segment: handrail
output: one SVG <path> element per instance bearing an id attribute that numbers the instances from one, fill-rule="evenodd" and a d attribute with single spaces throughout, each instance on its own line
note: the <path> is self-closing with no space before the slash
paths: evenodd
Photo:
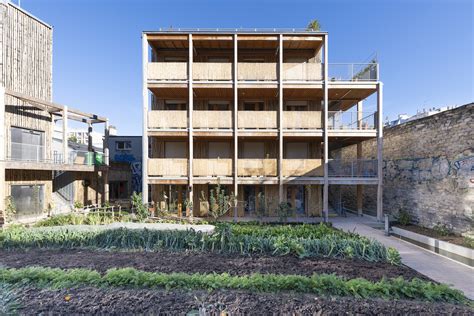
<path id="1" fill-rule="evenodd" d="M 258 32 L 267 33 L 301 33 L 318 34 L 322 34 L 326 32 L 321 31 L 309 30 L 306 28 L 173 28 L 167 27 L 169 28 L 161 28 L 157 31 L 146 31 L 143 33 L 164 32 L 215 32 L 226 33 L 224 32 L 235 33 L 260 33 Z"/>

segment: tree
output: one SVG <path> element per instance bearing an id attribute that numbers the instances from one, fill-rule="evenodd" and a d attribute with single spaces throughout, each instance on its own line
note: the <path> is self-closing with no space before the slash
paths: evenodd
<path id="1" fill-rule="evenodd" d="M 78 139 L 76 135 L 73 135 L 69 136 L 68 140 L 71 142 L 76 143 L 78 143 Z"/>
<path id="2" fill-rule="evenodd" d="M 316 19 L 312 19 L 307 26 L 306 30 L 309 31 L 319 31 L 321 30 L 321 26 L 320 22 Z"/>

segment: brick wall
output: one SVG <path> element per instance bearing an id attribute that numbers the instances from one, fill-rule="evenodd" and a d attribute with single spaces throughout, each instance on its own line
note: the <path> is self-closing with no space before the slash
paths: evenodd
<path id="1" fill-rule="evenodd" d="M 455 231 L 462 232 L 473 231 L 474 187 L 474 103 L 466 105 L 431 116 L 384 129 L 384 144 L 383 148 L 384 162 L 384 189 L 383 200 L 384 212 L 396 215 L 402 208 L 410 213 L 414 222 L 427 227 L 432 227 L 438 223 L 446 225 Z M 335 190 L 340 189 L 343 202 L 345 206 L 355 209 L 355 187 L 342 187 L 332 189 L 332 195 L 340 194 Z M 376 187 L 364 187 L 364 209 L 372 213 L 376 208 Z M 363 142 L 363 158 L 376 158 L 376 140 Z M 346 157 L 356 157 L 356 146 L 351 146 L 332 153 L 333 156 Z"/>

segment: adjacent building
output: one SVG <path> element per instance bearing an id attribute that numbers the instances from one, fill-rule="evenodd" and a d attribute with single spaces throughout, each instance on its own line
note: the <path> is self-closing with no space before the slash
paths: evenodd
<path id="1" fill-rule="evenodd" d="M 331 186 L 350 185 L 357 189 L 357 203 L 361 212 L 364 186 L 374 186 L 377 192 L 377 217 L 382 218 L 382 84 L 376 62 L 363 64 L 330 64 L 328 33 L 293 29 L 214 29 L 173 30 L 143 31 L 143 196 L 145 202 L 151 202 L 179 215 L 204 216 L 208 215 L 210 191 L 218 184 L 237 196 L 237 206 L 227 215 L 238 217 L 253 217 L 263 209 L 265 216 L 277 216 L 278 205 L 283 202 L 289 205 L 297 219 L 324 216 L 327 221 L 330 206 L 328 193 Z M 367 157 L 359 150 L 356 157 L 332 156 L 337 149 L 354 144 L 360 148 L 361 142 L 370 139 L 377 140 L 377 153 Z M 373 94 L 377 111 L 365 112 L 362 102 Z"/>
<path id="2" fill-rule="evenodd" d="M 89 204 L 102 203 L 108 199 L 107 171 L 108 157 L 107 147 L 103 152 L 95 150 L 90 139 L 87 145 L 75 145 L 68 142 L 68 122 L 73 121 L 84 123 L 91 133 L 95 124 L 103 124 L 107 138 L 108 122 L 107 118 L 52 102 L 52 43 L 53 31 L 51 26 L 10 2 L 0 1 L 0 225 L 6 219 L 14 221 L 32 221 L 55 212 L 67 211 L 74 204 Z M 54 137 L 54 127 L 58 122 L 61 127 L 60 137 Z"/>

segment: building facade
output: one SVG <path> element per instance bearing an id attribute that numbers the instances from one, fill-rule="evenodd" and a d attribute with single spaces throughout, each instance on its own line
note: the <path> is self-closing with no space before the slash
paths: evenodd
<path id="1" fill-rule="evenodd" d="M 67 140 L 68 122 L 73 120 L 87 124 L 87 127 L 91 132 L 94 124 L 104 124 L 107 131 L 108 122 L 106 118 L 85 112 L 52 102 L 52 27 L 10 2 L 0 1 L 0 195 L 0 224 L 6 220 L 17 221 L 32 221 L 55 212 L 67 211 L 76 201 L 82 204 L 101 203 L 107 199 L 107 166 L 108 152 L 94 152 L 91 143 L 83 149 L 70 149 Z M 60 120 L 62 135 L 59 146 L 54 139 L 54 124 Z"/>
<path id="2" fill-rule="evenodd" d="M 362 198 L 363 185 L 376 186 L 378 191 L 378 218 L 382 216 L 381 200 L 382 194 L 381 168 L 382 128 L 382 84 L 378 77 L 378 64 L 328 64 L 328 33 L 302 30 L 260 30 L 256 29 L 214 30 L 188 30 L 144 31 L 143 36 L 143 193 L 145 202 L 152 202 L 180 215 L 204 216 L 208 214 L 210 192 L 219 184 L 229 193 L 237 196 L 237 206 L 226 215 L 238 217 L 252 217 L 262 213 L 269 217 L 278 215 L 279 204 L 284 203 L 290 207 L 293 216 L 300 218 L 324 216 L 327 221 L 329 209 L 328 186 L 346 184 L 358 187 L 358 198 Z M 354 159 L 333 159 L 329 154 L 334 149 L 362 142 L 370 138 L 377 139 L 379 151 L 375 159 L 366 159 L 361 155 Z M 362 100 L 376 94 L 377 111 L 369 113 L 363 111 Z"/>

